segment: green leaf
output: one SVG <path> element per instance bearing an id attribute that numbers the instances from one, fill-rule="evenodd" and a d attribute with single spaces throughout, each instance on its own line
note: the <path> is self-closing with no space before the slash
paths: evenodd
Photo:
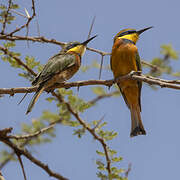
<path id="1" fill-rule="evenodd" d="M 171 76 L 180 77 L 180 72 L 176 72 L 171 74 L 173 75 Z"/>
<path id="2" fill-rule="evenodd" d="M 97 177 L 101 178 L 101 180 L 110 180 L 107 175 L 103 174 L 102 172 L 98 172 L 97 175 Z"/>
<path id="3" fill-rule="evenodd" d="M 96 150 L 96 153 L 101 156 L 105 156 L 105 153 L 103 152 L 99 152 L 101 151 Z"/>
<path id="4" fill-rule="evenodd" d="M 117 154 L 117 151 L 115 150 L 109 149 L 108 151 L 111 157 L 112 155 L 112 157 Z"/>
<path id="5" fill-rule="evenodd" d="M 51 111 L 43 111 L 43 113 L 40 119 L 43 120 L 45 120 L 50 123 L 58 121 L 60 118 L 58 114 L 50 112 Z"/>
<path id="6" fill-rule="evenodd" d="M 106 170 L 104 163 L 99 160 L 97 160 L 96 163 L 98 167 L 96 167 L 100 170 L 104 170 L 102 171 Z"/>
<path id="7" fill-rule="evenodd" d="M 94 94 L 99 95 L 101 95 L 106 94 L 106 93 L 103 87 L 97 86 L 98 87 L 93 87 L 91 88 Z"/>
<path id="8" fill-rule="evenodd" d="M 173 48 L 171 44 L 166 44 L 168 45 L 163 45 L 162 44 L 160 53 L 166 56 L 168 56 L 173 59 L 176 60 L 178 59 L 178 54 Z"/>
<path id="9" fill-rule="evenodd" d="M 0 153 L 0 162 L 3 162 L 7 160 L 8 159 L 12 160 L 10 161 L 14 161 L 17 159 L 15 157 L 11 155 L 12 154 L 5 150 L 2 150 Z"/>
<path id="10" fill-rule="evenodd" d="M 4 11 L 5 10 L 8 8 L 4 5 L 2 3 L 0 6 L 0 9 Z"/>
<path id="11" fill-rule="evenodd" d="M 4 47 L 8 49 L 16 46 L 15 42 L 11 41 L 6 41 L 6 43 L 3 43 Z"/>
<path id="12" fill-rule="evenodd" d="M 123 160 L 123 158 L 121 157 L 114 157 L 113 159 L 112 157 L 112 162 L 118 162 Z"/>
<path id="13" fill-rule="evenodd" d="M 19 5 L 17 4 L 12 3 L 11 5 L 11 9 L 18 9 L 19 7 Z"/>
<path id="14" fill-rule="evenodd" d="M 34 57 L 31 56 L 31 57 L 27 55 L 25 58 L 26 64 L 28 67 L 32 69 L 40 65 L 40 62 L 38 62 L 40 61 L 36 62 Z"/>
<path id="15" fill-rule="evenodd" d="M 78 137 L 79 138 L 80 138 L 84 135 L 86 131 L 85 128 L 80 128 L 76 130 L 75 129 L 73 135 L 77 135 Z"/>

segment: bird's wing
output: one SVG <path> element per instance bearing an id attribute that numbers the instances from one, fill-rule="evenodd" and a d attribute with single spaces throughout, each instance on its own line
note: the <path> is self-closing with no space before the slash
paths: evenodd
<path id="1" fill-rule="evenodd" d="M 141 65 L 140 57 L 138 51 L 136 54 L 136 60 L 137 70 L 140 71 L 142 70 Z M 139 95 L 139 101 L 140 111 L 141 109 L 141 94 L 142 82 L 138 81 Z"/>
<path id="2" fill-rule="evenodd" d="M 47 63 L 44 67 L 42 71 L 38 74 L 32 83 L 32 85 L 36 85 L 40 83 L 45 82 L 52 78 L 55 74 L 59 73 L 68 68 L 74 65 L 75 65 L 76 61 L 76 57 L 72 54 L 57 54 L 49 59 Z"/>

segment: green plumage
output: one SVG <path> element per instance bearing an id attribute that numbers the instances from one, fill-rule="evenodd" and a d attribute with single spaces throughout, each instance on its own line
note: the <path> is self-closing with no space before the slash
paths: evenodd
<path id="1" fill-rule="evenodd" d="M 55 75 L 75 65 L 76 63 L 76 59 L 74 55 L 66 53 L 67 54 L 58 54 L 54 56 L 49 59 L 47 64 L 44 67 L 41 73 L 39 73 L 37 77 L 36 77 L 32 83 L 32 85 L 36 85 L 40 83 L 43 83 L 49 80 Z"/>
<path id="2" fill-rule="evenodd" d="M 142 71 L 141 63 L 139 54 L 137 51 L 136 56 L 136 63 L 138 71 Z M 142 82 L 141 81 L 137 81 L 139 89 L 139 100 L 140 112 L 141 110 L 141 96 Z"/>

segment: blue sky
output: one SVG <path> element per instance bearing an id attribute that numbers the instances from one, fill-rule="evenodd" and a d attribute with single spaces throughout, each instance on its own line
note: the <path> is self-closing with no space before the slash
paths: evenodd
<path id="1" fill-rule="evenodd" d="M 149 26 L 154 26 L 154 28 L 144 33 L 137 44 L 140 56 L 144 59 L 150 60 L 154 57 L 160 56 L 160 45 L 171 43 L 175 49 L 179 52 L 180 43 L 179 38 L 180 27 L 179 20 L 179 12 L 180 2 L 177 0 L 170 1 L 160 0 L 142 1 L 144 0 L 128 1 L 115 0 L 111 1 L 93 0 L 61 1 L 55 0 L 53 1 L 37 1 L 36 6 L 41 35 L 49 38 L 53 38 L 64 42 L 76 40 L 83 41 L 86 39 L 90 24 L 94 15 L 96 15 L 96 19 L 93 31 L 93 35 L 98 33 L 98 37 L 89 44 L 89 47 L 96 48 L 105 51 L 110 52 L 112 45 L 113 36 L 122 29 L 132 27 L 130 28 L 140 29 Z M 179 166 L 180 154 L 179 129 L 180 123 L 179 119 L 180 97 L 179 91 L 170 89 L 161 89 L 154 91 L 144 83 L 142 90 L 142 117 L 145 128 L 147 132 L 147 136 L 140 136 L 133 138 L 129 138 L 130 128 L 130 114 L 122 98 L 111 98 L 101 101 L 94 109 L 90 109 L 86 114 L 85 118 L 90 121 L 96 119 L 100 119 L 105 113 L 105 119 L 108 123 L 108 128 L 118 132 L 118 137 L 111 142 L 110 146 L 118 151 L 118 153 L 125 159 L 118 165 L 123 168 L 127 168 L 129 163 L 132 163 L 132 169 L 129 175 L 129 180 L 142 180 L 161 179 L 166 180 L 179 178 Z M 57 129 L 57 137 L 51 145 L 45 145 L 31 149 L 34 155 L 44 162 L 49 164 L 53 169 L 72 180 L 86 179 L 87 180 L 96 180 L 96 166 L 95 161 L 97 157 L 95 150 L 101 148 L 98 143 L 94 141 L 88 133 L 80 140 L 72 135 L 72 128 L 60 126 Z M 19 107 L 16 103 L 21 99 L 22 95 L 18 94 L 13 97 L 6 96 L 0 100 L 1 118 L 1 128 L 12 126 L 15 132 L 19 133 L 19 127 L 22 122 L 29 122 L 34 118 L 39 117 L 44 109 L 56 110 L 55 104 L 49 104 L 44 100 L 48 96 L 45 92 L 40 98 L 31 114 L 27 116 L 25 115 L 26 109 L 32 95 L 29 95 Z M 17 49 L 24 55 L 32 55 L 45 64 L 49 57 L 55 54 L 59 51 L 59 47 L 51 44 L 43 44 L 35 43 L 31 44 L 29 50 L 24 43 L 17 43 Z M 0 74 L 1 88 L 6 87 L 15 87 L 30 86 L 30 83 L 17 75 L 18 70 L 12 68 L 6 63 L 0 60 Z M 23 159 L 28 179 L 42 179 L 47 180 L 52 179 L 40 169 L 24 158 Z M 13 179 L 23 179 L 19 163 L 12 162 L 2 170 L 6 180 Z M 83 74 L 79 72 L 69 81 L 93 79 L 97 79 L 99 70 L 96 69 Z M 100 63 L 100 55 L 87 51 L 83 59 L 83 65 L 91 64 L 92 60 L 98 60 Z M 93 95 L 89 93 L 89 87 L 82 87 L 77 95 L 86 99 L 92 99 Z M 21 8 L 22 13 L 24 7 L 29 8 L 30 1 L 17 0 L 16 2 L 21 2 L 22 8 Z M 103 71 L 102 75 L 102 79 L 109 79 L 113 77 L 111 72 Z M 30 31 L 32 36 L 37 35 L 35 23 L 31 27 Z M 173 63 L 176 70 L 180 69 L 179 61 Z M 109 57 L 105 57 L 104 63 L 109 65 Z M 17 23 L 21 24 L 24 19 L 20 16 Z M 77 89 L 73 89 L 77 94 Z M 0 148 L 5 147 L 0 144 Z"/>

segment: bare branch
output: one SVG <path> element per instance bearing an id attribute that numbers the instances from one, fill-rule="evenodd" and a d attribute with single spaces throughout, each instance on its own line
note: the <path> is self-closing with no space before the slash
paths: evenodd
<path id="1" fill-rule="evenodd" d="M 144 60 L 141 60 L 141 63 L 149 67 L 154 71 L 158 71 L 163 72 L 163 69 L 159 67 L 148 62 Z"/>
<path id="2" fill-rule="evenodd" d="M 23 28 L 28 27 L 29 27 L 29 25 L 32 20 L 36 15 L 35 8 L 35 4 L 34 0 L 32 0 L 32 9 L 33 11 L 32 16 L 28 17 L 27 22 L 25 24 L 11 32 L 11 33 L 8 34 L 8 36 L 11 36 L 17 32 L 21 31 Z"/>
<path id="3" fill-rule="evenodd" d="M 151 76 L 146 76 L 142 74 L 141 75 L 137 74 L 138 73 L 133 71 L 127 75 L 123 76 L 120 77 L 115 80 L 114 79 L 106 80 L 90 80 L 84 81 L 70 82 L 66 82 L 59 84 L 57 84 L 51 87 L 46 89 L 47 92 L 51 92 L 53 90 L 57 88 L 65 88 L 67 89 L 72 87 L 76 87 L 94 85 L 103 85 L 109 87 L 111 87 L 114 83 L 122 81 L 129 79 L 131 79 L 145 82 L 151 85 L 157 85 L 161 87 L 162 88 L 170 88 L 180 90 L 180 80 L 166 80 L 158 78 L 155 78 Z M 17 93 L 29 93 L 34 92 L 36 91 L 38 87 L 36 86 L 32 87 L 27 87 L 9 88 L 0 88 L 0 94 L 8 94 L 13 95 Z"/>
<path id="4" fill-rule="evenodd" d="M 21 154 L 20 156 L 17 152 L 15 152 L 18 158 L 18 160 L 20 164 L 23 174 L 24 178 L 24 180 L 27 180 L 25 171 L 23 163 L 21 158 Z"/>
<path id="5" fill-rule="evenodd" d="M 55 126 L 55 123 L 52 124 L 36 132 L 31 134 L 21 135 L 8 135 L 7 137 L 10 139 L 14 139 L 18 140 L 23 139 L 30 139 L 38 136 L 44 133 Z"/>
<path id="6" fill-rule="evenodd" d="M 42 36 L 41 37 L 37 37 L 23 36 L 17 36 L 13 35 L 13 36 L 4 35 L 0 35 L 0 39 L 2 40 L 17 41 L 21 41 L 28 40 L 34 42 L 39 42 L 43 43 L 43 42 L 47 43 L 51 43 L 53 44 L 62 46 L 66 44 L 67 43 L 57 41 L 54 39 L 48 39 Z"/>

